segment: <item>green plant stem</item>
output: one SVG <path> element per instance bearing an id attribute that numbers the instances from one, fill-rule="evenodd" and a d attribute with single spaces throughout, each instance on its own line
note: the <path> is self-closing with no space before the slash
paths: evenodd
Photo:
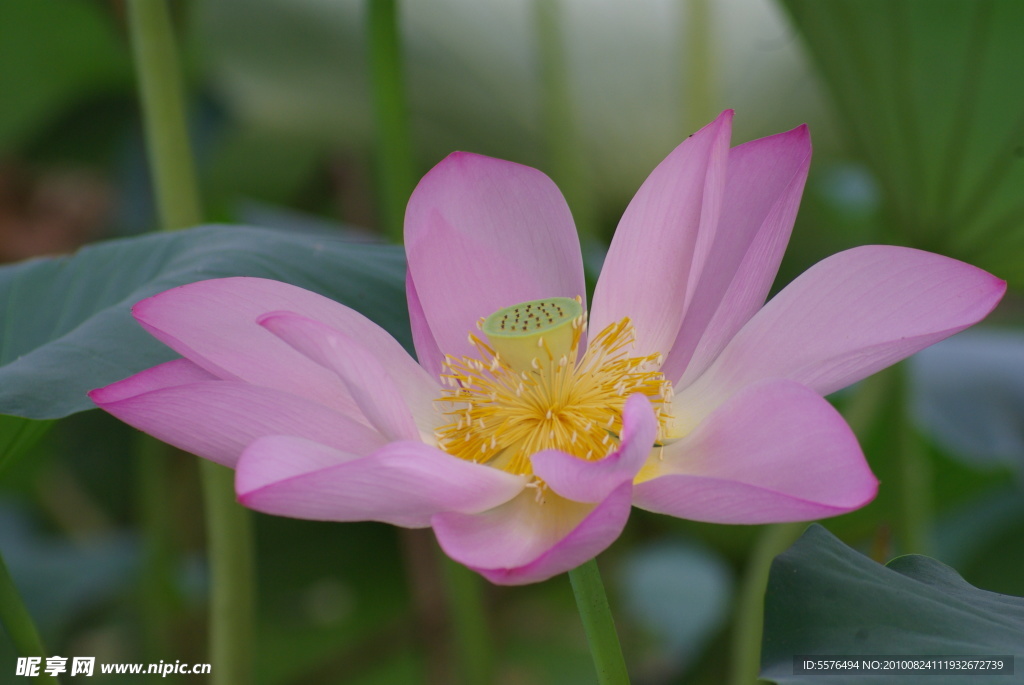
<path id="1" fill-rule="evenodd" d="M 414 165 L 403 74 L 401 48 L 396 0 L 367 0 L 369 39 L 369 58 L 375 128 L 375 147 L 377 186 L 383 225 L 387 236 L 396 243 L 402 241 L 405 208 L 414 185 Z"/>
<path id="2" fill-rule="evenodd" d="M 589 178 L 579 135 L 579 124 L 573 104 L 570 72 L 563 36 L 562 0 L 535 0 L 533 9 L 537 38 L 541 103 L 541 122 L 549 173 L 562 192 L 572 212 L 578 233 L 583 241 L 595 239 L 595 224 L 593 203 L 590 194 Z"/>
<path id="3" fill-rule="evenodd" d="M 681 15 L 684 25 L 683 53 L 681 57 L 683 61 L 682 106 L 684 126 L 684 135 L 689 135 L 707 123 L 715 114 L 714 78 L 715 74 L 712 52 L 713 38 L 712 8 L 710 0 L 681 0 Z"/>
<path id="4" fill-rule="evenodd" d="M 144 123 L 147 150 L 158 212 L 163 230 L 172 230 L 198 224 L 202 217 L 193 158 L 188 137 L 178 54 L 166 0 L 129 0 L 128 17 Z"/>
<path id="5" fill-rule="evenodd" d="M 933 513 L 931 495 L 933 483 L 932 466 L 926 447 L 914 426 L 910 411 L 908 368 L 906 364 L 899 364 L 862 381 L 844 411 L 844 415 L 860 440 L 876 474 L 883 484 L 874 506 L 891 525 L 895 537 L 897 553 L 929 554 L 930 549 L 930 535 Z M 887 557 L 893 551 L 884 546 L 881 553 Z"/>
<path id="6" fill-rule="evenodd" d="M 375 148 L 377 187 L 385 233 L 395 242 L 402 242 L 405 208 L 414 186 L 415 170 L 404 80 L 397 0 L 367 0 L 370 72 L 376 128 Z M 459 672 L 465 685 L 486 685 L 493 682 L 493 660 L 479 577 L 445 557 L 442 561 L 441 575 L 446 586 L 448 604 L 453 624 Z"/>
<path id="7" fill-rule="evenodd" d="M 143 564 L 140 582 L 140 603 L 143 620 L 142 643 L 147 660 L 154 662 L 166 656 L 166 650 L 171 641 L 173 618 L 178 599 L 174 579 L 174 568 L 177 556 L 172 543 L 172 521 L 168 485 L 170 466 L 170 447 L 143 433 L 136 433 L 135 450 L 137 491 L 136 504 L 143 533 Z"/>
<path id="8" fill-rule="evenodd" d="M 21 598 L 2 556 L 0 554 L 0 623 L 10 637 L 18 654 L 28 657 L 46 657 L 46 653 L 37 629 Z M 39 421 L 11 416 L 0 415 L 0 473 L 18 460 L 47 432 L 54 422 L 49 420 Z M 40 668 L 41 675 L 35 678 L 35 682 L 48 683 L 59 683 L 58 678 L 43 674 Z"/>
<path id="9" fill-rule="evenodd" d="M 932 481 L 931 465 L 923 444 L 914 426 L 910 411 L 908 368 L 906 364 L 900 364 L 887 371 L 893 378 L 895 389 L 893 398 L 894 406 L 890 419 L 895 437 L 896 452 L 894 456 L 898 464 L 895 485 L 899 492 L 896 524 L 895 528 L 901 544 L 901 553 L 930 554 L 929 540 L 932 515 L 931 489 Z"/>
<path id="10" fill-rule="evenodd" d="M 234 501 L 234 472 L 216 463 L 203 460 L 200 465 L 203 485 L 209 555 L 211 559 L 211 579 L 210 662 L 213 666 L 211 685 L 246 685 L 253 682 L 254 607 L 255 579 L 252 560 L 254 556 L 250 513 Z"/>
<path id="11" fill-rule="evenodd" d="M 597 673 L 599 685 L 614 685 L 629 684 L 629 679 L 614 622 L 597 564 L 596 559 L 592 559 L 584 564 L 568 572 L 583 625 Z"/>
<path id="12" fill-rule="evenodd" d="M 166 0 L 128 0 L 129 23 L 143 112 L 148 152 L 161 224 L 165 231 L 201 223 L 202 215 L 194 164 L 188 138 L 178 56 Z M 212 685 L 247 685 L 252 682 L 253 609 L 254 581 L 251 520 L 248 512 L 235 503 L 232 472 L 212 463 L 204 461 L 201 465 L 207 533 L 207 543 L 211 569 L 210 654 Z"/>
<path id="13" fill-rule="evenodd" d="M 738 599 L 732 642 L 729 679 L 729 685 L 752 685 L 758 681 L 763 629 L 764 599 L 771 564 L 775 557 L 789 547 L 808 526 L 805 522 L 766 525 L 762 527 L 749 560 L 742 582 Z"/>
<path id="14" fill-rule="evenodd" d="M 46 654 L 36 627 L 19 594 L 2 556 L 0 556 L 0 620 L 19 654 L 23 656 L 42 657 L 44 666 Z M 35 678 L 35 682 L 59 684 L 57 677 L 45 675 L 40 667 L 40 675 Z"/>
<path id="15" fill-rule="evenodd" d="M 493 655 L 483 593 L 483 582 L 477 574 L 445 557 L 441 560 L 443 576 L 452 624 L 459 673 L 462 685 L 489 685 L 494 682 Z"/>

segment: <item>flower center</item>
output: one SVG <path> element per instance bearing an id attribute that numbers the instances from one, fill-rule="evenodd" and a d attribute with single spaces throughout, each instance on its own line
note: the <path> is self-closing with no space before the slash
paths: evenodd
<path id="1" fill-rule="evenodd" d="M 446 357 L 442 383 L 448 386 L 439 400 L 451 422 L 437 429 L 438 446 L 458 458 L 491 465 L 514 474 L 532 474 L 530 456 L 540 450 L 557 449 L 587 460 L 599 460 L 618 448 L 622 427 L 621 413 L 627 397 L 635 393 L 647 394 L 657 415 L 662 433 L 670 419 L 671 385 L 658 370 L 662 361 L 659 354 L 636 357 L 627 356 L 634 342 L 634 329 L 628 317 L 608 326 L 589 342 L 585 353 L 578 351 L 587 322 L 579 298 L 547 298 L 499 310 L 479 324 L 489 343 L 470 333 L 470 339 L 479 357 Z"/>

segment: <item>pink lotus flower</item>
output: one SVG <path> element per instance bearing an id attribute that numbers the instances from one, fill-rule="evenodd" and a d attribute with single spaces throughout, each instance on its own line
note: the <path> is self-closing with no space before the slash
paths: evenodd
<path id="1" fill-rule="evenodd" d="M 90 393 L 99 407 L 168 443 L 235 469 L 238 500 L 255 510 L 292 517 L 340 521 L 375 520 L 408 527 L 432 526 L 445 553 L 499 584 L 541 581 L 585 562 L 609 546 L 622 531 L 632 506 L 701 521 L 747 524 L 818 519 L 858 509 L 874 498 L 878 486 L 848 425 L 823 397 L 981 320 L 1001 299 L 1006 283 L 972 266 L 938 255 L 899 247 L 865 246 L 837 254 L 815 265 L 762 307 L 790 235 L 812 153 L 806 126 L 729 149 L 732 112 L 727 112 L 673 150 L 644 183 L 621 219 L 587 314 L 581 253 L 568 207 L 553 182 L 535 169 L 472 154 L 454 153 L 425 176 L 410 199 L 406 219 L 409 306 L 418 364 L 381 328 L 340 303 L 283 283 L 251 278 L 212 280 L 176 288 L 138 303 L 133 313 L 146 330 L 184 356 Z"/>

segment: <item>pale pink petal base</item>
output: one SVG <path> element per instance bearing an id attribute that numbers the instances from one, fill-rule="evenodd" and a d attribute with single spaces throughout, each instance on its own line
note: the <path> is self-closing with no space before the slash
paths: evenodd
<path id="1" fill-rule="evenodd" d="M 580 246 L 568 206 L 555 184 L 541 172 L 525 166 L 470 153 L 457 152 L 448 156 L 423 177 L 410 198 L 405 219 L 405 242 L 410 276 L 415 285 L 416 300 L 442 353 L 462 357 L 474 353 L 466 334 L 476 331 L 477 320 L 507 306 L 530 300 L 559 296 L 569 298 L 586 295 Z M 433 368 L 432 353 L 423 360 L 427 368 Z"/>
<path id="2" fill-rule="evenodd" d="M 512 501 L 485 513 L 473 516 L 451 513 L 439 514 L 433 517 L 432 524 L 439 543 L 448 556 L 476 571 L 492 582 L 503 585 L 518 585 L 542 581 L 572 569 L 593 558 L 608 547 L 621 534 L 630 513 L 631 484 L 627 482 L 614 489 L 605 500 L 597 505 L 572 502 L 549 492 L 539 499 L 536 492 L 526 489 Z"/>
<path id="3" fill-rule="evenodd" d="M 248 447 L 239 460 L 236 471 L 236 491 L 240 502 L 247 507 L 270 514 L 306 519 L 340 521 L 379 521 L 405 527 L 427 527 L 434 514 L 445 511 L 473 513 L 489 510 L 515 497 L 524 487 L 525 479 L 484 466 L 461 460 L 422 443 L 410 442 L 392 442 L 369 455 L 360 458 L 308 440 L 281 436 L 271 436 L 257 441 Z"/>
<path id="4" fill-rule="evenodd" d="M 811 146 L 809 134 L 805 125 L 787 132 L 752 141 L 731 149 L 721 216 L 714 240 L 673 348 L 667 355 L 661 370 L 674 383 L 686 372 L 683 385 L 703 371 L 742 325 L 763 305 L 778 270 L 793 227 L 810 164 Z"/>
<path id="5" fill-rule="evenodd" d="M 404 370 L 400 368 L 386 369 L 371 351 L 344 333 L 312 319 L 289 312 L 273 312 L 259 317 L 258 323 L 298 351 L 322 366 L 335 372 L 371 425 L 389 440 L 419 440 L 419 430 L 413 416 L 412 407 L 416 409 L 425 431 L 432 431 L 439 420 L 432 403 L 441 393 L 439 385 L 427 376 L 420 366 L 408 367 L 405 376 L 395 377 L 391 374 Z"/>
<path id="6" fill-rule="evenodd" d="M 412 337 L 414 346 L 419 364 L 429 373 L 432 378 L 438 378 L 441 374 L 443 369 L 444 355 L 440 350 L 427 321 L 410 273 L 407 269 L 406 280 L 406 291 Z"/>
<path id="7" fill-rule="evenodd" d="M 258 278 L 237 277 L 202 281 L 174 288 L 137 303 L 132 313 L 142 326 L 156 338 L 213 375 L 226 380 L 236 380 L 273 388 L 311 399 L 346 413 L 357 411 L 344 386 L 319 366 L 258 325 L 257 318 L 271 311 L 290 311 L 324 323 L 358 340 L 377 357 L 382 365 L 404 376 L 418 371 L 416 363 L 387 332 L 361 314 L 333 300 L 289 284 Z"/>
<path id="8" fill-rule="evenodd" d="M 815 392 L 792 381 L 774 379 L 761 382 L 741 390 L 713 413 L 687 437 L 666 447 L 662 456 L 654 456 L 638 475 L 633 504 L 643 509 L 699 521 L 734 524 L 754 524 L 818 519 L 843 513 L 862 507 L 874 498 L 878 485 L 849 426 L 834 408 Z"/>
<path id="9" fill-rule="evenodd" d="M 632 480 L 647 458 L 657 434 L 658 424 L 649 400 L 638 393 L 628 399 L 624 408 L 622 444 L 617 451 L 598 461 L 587 461 L 557 450 L 550 450 L 532 455 L 534 474 L 546 483 L 540 490 L 528 488 L 515 499 L 493 510 L 472 516 L 449 513 L 438 514 L 431 520 L 439 542 L 448 555 L 480 573 L 493 582 L 509 585 L 537 582 L 571 569 L 591 559 L 610 545 L 620 534 L 629 516 Z"/>
<path id="10" fill-rule="evenodd" d="M 178 448 L 232 468 L 245 447 L 258 438 L 269 435 L 303 436 L 357 454 L 367 454 L 383 445 L 386 441 L 377 431 L 321 404 L 277 390 L 231 381 L 193 379 L 209 376 L 186 360 L 176 360 L 147 370 L 112 385 L 91 391 L 88 395 L 99 407 L 132 426 Z"/>
<path id="11" fill-rule="evenodd" d="M 590 317 L 591 332 L 595 334 L 611 323 L 628 316 L 635 326 L 636 336 L 635 354 L 667 353 L 672 347 L 685 313 L 685 304 L 693 296 L 688 285 L 698 279 L 718 221 L 725 181 L 733 111 L 727 110 L 715 120 L 688 138 L 663 160 L 644 182 L 627 208 L 614 235 L 595 290 Z"/>
<path id="12" fill-rule="evenodd" d="M 557 494 L 572 501 L 594 503 L 603 501 L 614 490 L 624 482 L 631 482 L 650 454 L 658 429 L 657 419 L 648 399 L 643 394 L 635 394 L 627 400 L 622 415 L 623 431 L 620 449 L 598 461 L 590 461 L 556 450 L 549 450 L 534 454 L 531 459 L 534 473 Z"/>
<path id="13" fill-rule="evenodd" d="M 789 378 L 825 395 L 843 388 L 981 320 L 994 308 L 1006 290 L 1005 282 L 971 265 L 939 255 L 908 248 L 888 246 L 863 246 L 832 255 L 798 277 L 752 317 L 730 342 L 706 372 L 686 388 L 676 388 L 673 410 L 688 429 L 739 389 L 764 378 Z"/>

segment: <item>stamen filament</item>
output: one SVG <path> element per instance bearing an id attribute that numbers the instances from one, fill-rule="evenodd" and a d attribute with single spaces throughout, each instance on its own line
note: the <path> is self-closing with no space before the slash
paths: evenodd
<path id="1" fill-rule="evenodd" d="M 634 342 L 634 330 L 628 318 L 611 324 L 591 340 L 585 353 L 579 354 L 580 341 L 586 328 L 585 314 L 572 319 L 570 348 L 554 365 L 555 354 L 542 336 L 535 342 L 543 361 L 533 358 L 529 371 L 511 366 L 490 346 L 472 333 L 469 338 L 477 353 L 477 357 L 445 357 L 444 394 L 438 401 L 448 408 L 443 412 L 453 420 L 437 430 L 438 444 L 454 456 L 491 465 L 514 474 L 531 474 L 530 457 L 539 450 L 558 449 L 584 459 L 601 458 L 617 449 L 622 428 L 621 414 L 627 397 L 638 392 L 649 397 L 662 427 L 667 423 L 671 385 L 658 370 L 660 354 L 632 357 L 626 356 Z"/>

